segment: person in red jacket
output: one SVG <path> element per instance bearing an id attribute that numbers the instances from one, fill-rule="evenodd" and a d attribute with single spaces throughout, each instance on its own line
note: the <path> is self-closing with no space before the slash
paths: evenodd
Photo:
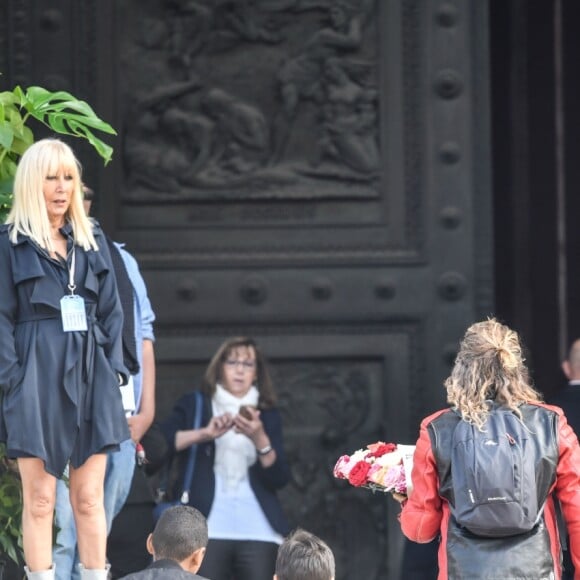
<path id="1" fill-rule="evenodd" d="M 401 527 L 406 537 L 418 543 L 428 542 L 440 535 L 439 559 L 439 579 L 527 578 L 556 580 L 561 578 L 561 551 L 555 512 L 555 500 L 559 499 L 569 535 L 570 550 L 576 570 L 580 570 L 580 446 L 560 407 L 544 404 L 539 393 L 532 387 L 517 333 L 493 318 L 470 326 L 465 333 L 451 374 L 445 382 L 448 402 L 452 407 L 434 413 L 422 421 L 415 454 L 412 475 L 413 489 L 408 499 L 402 497 Z M 471 533 L 456 522 L 448 503 L 453 499 L 450 463 L 453 431 L 459 418 L 483 430 L 491 403 L 510 409 L 525 424 L 535 441 L 529 451 L 535 454 L 537 487 L 546 489 L 547 497 L 541 517 L 531 531 L 506 537 L 484 537 Z"/>

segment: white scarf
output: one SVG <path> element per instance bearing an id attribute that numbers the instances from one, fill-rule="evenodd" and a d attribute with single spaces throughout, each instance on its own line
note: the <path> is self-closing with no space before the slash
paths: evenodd
<path id="1" fill-rule="evenodd" d="M 246 477 L 249 467 L 254 464 L 257 458 L 256 448 L 253 443 L 246 435 L 235 432 L 233 428 L 215 440 L 216 454 L 214 468 L 224 481 L 227 489 L 231 490 L 236 488 L 239 482 Z M 242 405 L 251 405 L 256 407 L 258 403 L 259 393 L 255 386 L 251 386 L 248 392 L 241 398 L 234 396 L 221 385 L 217 384 L 215 393 L 212 400 L 213 416 L 221 415 L 227 412 L 236 415 Z"/>

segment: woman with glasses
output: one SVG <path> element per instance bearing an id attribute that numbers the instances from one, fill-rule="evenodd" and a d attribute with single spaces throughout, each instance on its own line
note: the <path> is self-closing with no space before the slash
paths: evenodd
<path id="1" fill-rule="evenodd" d="M 289 480 L 290 474 L 283 447 L 281 417 L 275 406 L 276 398 L 264 356 L 252 338 L 236 337 L 227 340 L 219 347 L 207 368 L 202 386 L 203 404 L 201 428 L 192 429 L 195 412 L 195 396 L 192 392 L 182 397 L 162 426 L 170 446 L 179 457 L 180 475 L 175 486 L 177 491 L 183 481 L 189 447 L 197 443 L 196 462 L 188 501 L 208 518 L 209 542 L 200 575 L 216 580 L 271 580 L 274 573 L 278 546 L 290 529 L 276 494 Z"/>

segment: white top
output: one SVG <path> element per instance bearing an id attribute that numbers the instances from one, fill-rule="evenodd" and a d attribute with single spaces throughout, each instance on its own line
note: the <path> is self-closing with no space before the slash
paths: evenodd
<path id="1" fill-rule="evenodd" d="M 210 539 L 246 540 L 270 542 L 281 544 L 284 538 L 272 528 L 252 490 L 247 476 L 241 480 L 235 488 L 226 487 L 224 480 L 215 472 L 216 486 L 214 500 L 207 520 Z"/>

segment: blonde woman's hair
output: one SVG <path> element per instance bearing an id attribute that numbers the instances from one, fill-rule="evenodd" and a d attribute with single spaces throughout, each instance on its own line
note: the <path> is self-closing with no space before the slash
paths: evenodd
<path id="1" fill-rule="evenodd" d="M 445 381 L 448 402 L 461 414 L 463 419 L 482 429 L 489 412 L 489 401 L 493 400 L 498 404 L 511 409 L 522 418 L 518 407 L 524 402 L 541 401 L 542 397 L 531 385 L 518 334 L 492 318 L 472 325 L 468 328 L 462 341 L 451 374 Z"/>
<path id="2" fill-rule="evenodd" d="M 84 211 L 81 175 L 81 167 L 72 150 L 67 144 L 57 139 L 42 139 L 30 146 L 21 157 L 15 175 L 13 191 L 14 195 L 12 208 L 5 222 L 11 224 L 10 239 L 16 244 L 18 234 L 28 236 L 40 246 L 52 252 L 54 249 L 50 234 L 50 224 L 43 192 L 44 181 L 47 176 L 56 174 L 62 170 L 73 177 L 73 191 L 70 205 L 65 218 L 71 223 L 74 241 L 85 250 L 99 250 L 93 234 L 93 225 Z"/>

